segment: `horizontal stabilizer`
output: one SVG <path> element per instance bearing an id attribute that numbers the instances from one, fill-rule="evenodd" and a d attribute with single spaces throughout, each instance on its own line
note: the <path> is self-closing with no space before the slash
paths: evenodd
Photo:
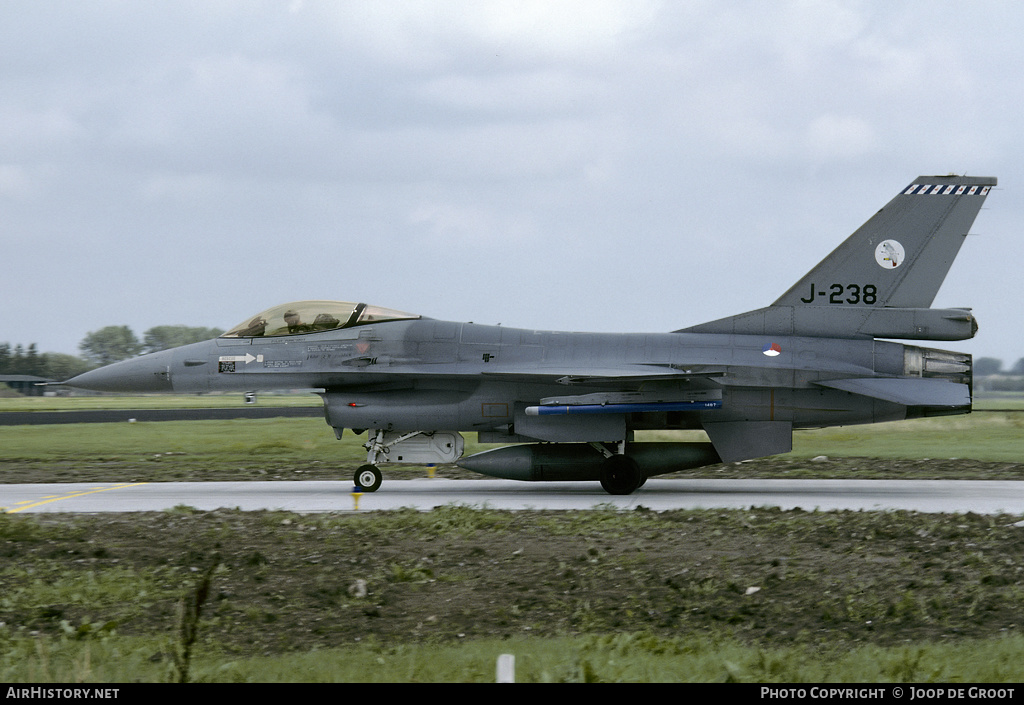
<path id="1" fill-rule="evenodd" d="M 971 405 L 970 389 L 967 385 L 934 378 L 855 378 L 838 380 L 818 381 L 818 385 L 908 406 L 942 406 L 959 407 Z"/>

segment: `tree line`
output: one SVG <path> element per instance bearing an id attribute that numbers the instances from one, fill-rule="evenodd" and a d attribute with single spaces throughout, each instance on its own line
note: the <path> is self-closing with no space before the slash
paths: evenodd
<path id="1" fill-rule="evenodd" d="M 1004 370 L 1002 360 L 989 357 L 982 357 L 974 360 L 973 371 L 975 391 L 994 392 L 1017 392 L 1024 391 L 1024 358 L 1018 359 L 1016 363 L 1009 368 Z"/>
<path id="2" fill-rule="evenodd" d="M 72 355 L 59 353 L 39 353 L 35 342 L 26 347 L 19 344 L 12 346 L 8 343 L 0 343 L 0 374 L 9 375 L 25 375 L 43 377 L 56 380 L 63 380 L 94 367 L 81 358 Z"/>
<path id="3" fill-rule="evenodd" d="M 216 328 L 192 327 L 181 325 L 164 325 L 151 328 L 145 332 L 141 341 L 128 326 L 109 326 L 88 333 L 79 345 L 81 356 L 58 353 L 39 353 L 35 342 L 26 346 L 20 344 L 0 343 L 0 374 L 37 376 L 57 380 L 63 380 L 97 367 L 141 355 L 213 338 L 222 334 L 223 330 Z"/>
<path id="4" fill-rule="evenodd" d="M 973 371 L 976 376 L 1003 375 L 1014 375 L 1019 376 L 1024 375 L 1024 358 L 1019 359 L 1012 367 L 1006 370 L 1003 369 L 1003 361 L 999 359 L 990 357 L 982 357 L 975 360 L 973 364 Z"/>

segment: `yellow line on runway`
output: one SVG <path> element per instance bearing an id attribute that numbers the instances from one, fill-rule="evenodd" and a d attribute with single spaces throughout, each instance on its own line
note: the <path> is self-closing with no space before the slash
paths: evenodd
<path id="1" fill-rule="evenodd" d="M 6 514 L 16 513 L 61 500 L 74 498 L 107 491 L 148 484 L 147 482 L 129 483 L 109 487 L 99 488 L 93 490 L 77 492 L 70 494 L 57 496 L 51 495 L 44 496 L 44 501 L 35 501 L 29 500 L 17 503 L 19 505 L 26 504 L 16 509 L 7 509 Z"/>

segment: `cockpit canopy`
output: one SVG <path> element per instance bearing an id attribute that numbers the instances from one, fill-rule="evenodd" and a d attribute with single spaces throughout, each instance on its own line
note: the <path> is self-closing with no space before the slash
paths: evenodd
<path id="1" fill-rule="evenodd" d="M 418 319 L 422 316 L 360 303 L 329 301 L 302 301 L 277 306 L 269 309 L 232 328 L 221 336 L 225 338 L 268 337 L 286 336 L 333 330 L 386 321 Z"/>

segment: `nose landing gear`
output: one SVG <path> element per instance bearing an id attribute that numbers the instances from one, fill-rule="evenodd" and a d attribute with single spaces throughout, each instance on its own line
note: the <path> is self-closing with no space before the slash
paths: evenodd
<path id="1" fill-rule="evenodd" d="M 356 471 L 353 480 L 355 485 L 365 492 L 375 492 L 382 485 L 382 473 L 375 465 L 369 464 L 361 465 Z"/>

